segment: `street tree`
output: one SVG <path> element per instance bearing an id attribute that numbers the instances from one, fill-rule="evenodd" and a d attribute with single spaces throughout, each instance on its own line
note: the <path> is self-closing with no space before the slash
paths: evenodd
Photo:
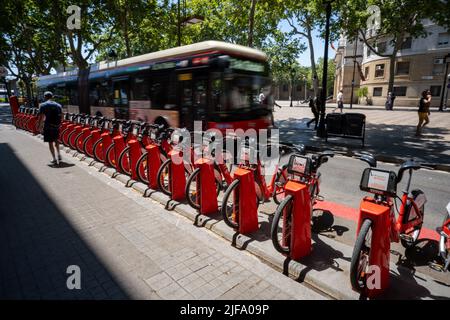
<path id="1" fill-rule="evenodd" d="M 347 1 L 341 1 L 336 7 L 339 12 L 340 18 L 337 22 L 336 26 L 349 38 L 354 39 L 356 34 L 365 43 L 369 51 L 381 57 L 389 59 L 389 71 L 388 92 L 393 92 L 395 77 L 395 69 L 396 59 L 398 55 L 408 38 L 415 39 L 428 36 L 424 26 L 426 20 L 430 20 L 437 23 L 442 26 L 449 27 L 450 14 L 449 1 L 435 0 L 349 0 Z M 369 6 L 376 6 L 379 10 L 379 15 L 377 14 L 368 10 Z M 379 16 L 379 26 L 371 21 Z"/>

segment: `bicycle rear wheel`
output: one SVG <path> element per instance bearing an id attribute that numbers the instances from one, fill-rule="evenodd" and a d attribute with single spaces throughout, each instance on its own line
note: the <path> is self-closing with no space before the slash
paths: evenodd
<path id="1" fill-rule="evenodd" d="M 366 287 L 366 278 L 368 269 L 370 265 L 370 260 L 372 233 L 372 221 L 368 219 L 365 219 L 362 224 L 357 238 L 355 244 L 351 260 L 350 271 L 350 281 L 353 289 L 361 294 Z"/>
<path id="2" fill-rule="evenodd" d="M 277 208 L 275 212 L 274 218 L 272 222 L 271 231 L 271 236 L 272 242 L 274 246 L 277 251 L 283 254 L 288 254 L 290 251 L 290 241 L 292 222 L 292 209 L 293 199 L 292 195 L 287 195 Z"/>

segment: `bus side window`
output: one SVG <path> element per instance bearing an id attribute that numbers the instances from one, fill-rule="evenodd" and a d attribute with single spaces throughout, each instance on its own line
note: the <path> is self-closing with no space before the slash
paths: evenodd
<path id="1" fill-rule="evenodd" d="M 214 111 L 224 111 L 225 109 L 225 102 L 224 100 L 225 98 L 223 94 L 223 83 L 221 78 L 220 77 L 220 73 L 216 74 L 213 74 L 211 82 L 211 102 L 213 110 Z"/>

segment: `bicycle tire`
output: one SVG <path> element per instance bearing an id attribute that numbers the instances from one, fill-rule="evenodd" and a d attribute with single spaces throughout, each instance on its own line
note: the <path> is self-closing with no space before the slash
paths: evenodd
<path id="1" fill-rule="evenodd" d="M 69 128 L 66 128 L 62 131 L 61 136 L 61 142 L 64 144 L 62 145 L 68 146 L 68 133 L 67 135 Z"/>
<path id="2" fill-rule="evenodd" d="M 352 255 L 350 267 L 350 281 L 353 289 L 358 292 L 362 293 L 366 287 L 366 280 L 364 276 L 360 279 L 361 272 L 360 263 L 361 257 L 361 253 L 366 249 L 365 256 L 367 256 L 366 266 L 370 266 L 370 251 L 371 247 L 367 248 L 366 243 L 366 238 L 372 226 L 372 221 L 368 219 L 365 219 L 362 224 L 358 235 L 355 244 Z"/>
<path id="3" fill-rule="evenodd" d="M 225 192 L 224 195 L 222 202 L 221 210 L 220 210 L 224 221 L 229 227 L 234 228 L 238 228 L 239 224 L 234 221 L 233 220 L 233 216 L 235 216 L 234 210 L 235 208 L 234 207 L 232 213 L 231 217 L 229 216 L 227 211 L 228 207 L 227 202 L 228 204 L 228 198 L 234 194 L 234 189 L 237 188 L 240 182 L 239 180 L 234 180 L 228 187 Z"/>
<path id="4" fill-rule="evenodd" d="M 71 141 L 73 140 L 72 137 L 75 133 L 75 130 L 73 130 L 73 131 L 69 133 L 68 138 L 68 145 L 71 149 L 76 150 L 75 146 L 73 145 Z"/>
<path id="5" fill-rule="evenodd" d="M 95 160 L 102 163 L 104 162 L 103 152 L 102 148 L 102 144 L 103 142 L 101 138 L 93 144 L 93 155 Z"/>
<path id="6" fill-rule="evenodd" d="M 188 204 L 193 208 L 199 210 L 200 208 L 200 202 L 198 202 L 191 197 L 190 191 L 190 187 L 192 182 L 196 183 L 197 182 L 193 180 L 199 175 L 200 171 L 200 168 L 196 168 L 189 177 L 186 183 L 186 186 L 185 193 Z M 196 191 L 195 198 L 197 198 L 197 195 L 198 191 Z"/>
<path id="7" fill-rule="evenodd" d="M 290 254 L 290 246 L 284 246 L 279 242 L 278 235 L 278 229 L 280 221 L 283 216 L 283 213 L 286 207 L 293 199 L 292 195 L 287 195 L 281 202 L 277 207 L 272 223 L 271 228 L 271 239 L 275 249 L 279 252 L 283 254 Z M 289 218 L 288 222 L 290 222 L 289 226 L 291 226 L 292 212 L 292 205 L 289 211 L 285 216 Z M 283 233 L 286 232 L 285 227 L 286 221 L 283 221 L 283 228 L 282 226 Z M 290 233 L 289 229 L 287 232 Z"/>
<path id="8" fill-rule="evenodd" d="M 285 179 L 282 173 L 285 171 L 287 172 L 287 166 L 284 166 L 282 169 L 277 172 L 277 176 L 275 180 L 274 189 L 273 199 L 276 204 L 279 205 L 281 204 L 285 197 L 285 193 L 284 188 L 287 182 L 287 179 Z M 282 177 L 285 181 L 280 181 Z M 281 187 L 282 191 L 278 191 Z M 279 184 L 283 184 L 280 187 Z"/>
<path id="9" fill-rule="evenodd" d="M 131 160 L 129 155 L 130 147 L 131 146 L 126 146 L 122 151 L 119 156 L 118 161 L 118 165 L 121 173 L 124 173 L 130 176 L 131 176 Z M 125 155 L 128 155 L 128 168 L 126 168 L 124 163 L 123 163 Z"/>
<path id="10" fill-rule="evenodd" d="M 83 150 L 84 154 L 90 157 L 90 158 L 94 158 L 93 149 L 93 145 L 89 151 L 88 145 L 89 141 L 93 140 L 92 139 L 92 137 L 90 134 L 84 141 L 83 146 Z M 92 143 L 90 144 L 92 145 Z"/>
<path id="11" fill-rule="evenodd" d="M 109 166 L 115 168 L 115 155 L 113 154 L 114 152 L 114 143 L 112 143 L 107 149 L 105 159 L 105 163 Z"/>
<path id="12" fill-rule="evenodd" d="M 74 143 L 77 151 L 81 153 L 83 153 L 83 150 L 81 150 L 80 145 L 81 143 L 81 147 L 83 146 L 83 142 L 80 142 L 80 140 L 83 134 L 81 131 L 75 138 Z"/>
<path id="13" fill-rule="evenodd" d="M 168 181 L 167 186 L 167 188 L 164 184 L 164 179 L 163 175 L 164 171 L 166 168 L 167 166 L 167 173 L 170 177 L 170 167 L 171 159 L 167 159 L 160 167 L 157 174 L 157 178 L 158 188 L 165 194 L 169 196 L 171 196 L 170 185 L 170 181 Z"/>
<path id="14" fill-rule="evenodd" d="M 135 170 L 139 180 L 144 183 L 148 185 L 149 181 L 147 174 L 147 162 L 148 164 L 147 157 L 148 153 L 146 152 L 144 152 L 138 160 L 136 166 Z M 145 160 L 145 165 L 144 163 Z M 141 169 L 142 166 L 142 171 Z"/>

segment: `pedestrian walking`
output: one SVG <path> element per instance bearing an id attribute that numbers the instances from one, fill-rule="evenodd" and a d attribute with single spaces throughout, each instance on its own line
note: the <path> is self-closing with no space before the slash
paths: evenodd
<path id="1" fill-rule="evenodd" d="M 38 122 L 39 128 L 41 128 L 43 119 L 45 117 L 43 128 L 42 132 L 44 137 L 44 142 L 49 142 L 49 149 L 53 159 L 51 162 L 52 165 L 58 164 L 61 159 L 58 137 L 59 137 L 59 131 L 62 119 L 62 109 L 61 105 L 53 101 L 53 93 L 47 90 L 44 94 L 45 103 L 44 101 L 40 106 L 39 111 L 39 117 Z M 55 146 L 57 153 L 57 159 L 55 156 Z"/>
<path id="2" fill-rule="evenodd" d="M 426 90 L 422 92 L 422 96 L 419 102 L 418 117 L 419 115 L 419 122 L 417 126 L 416 132 L 416 136 L 421 136 L 422 132 L 422 129 L 430 122 L 429 118 L 430 114 L 430 108 L 432 96 L 430 91 Z"/>
<path id="3" fill-rule="evenodd" d="M 386 110 L 393 110 L 394 102 L 394 101 L 396 97 L 392 92 L 389 92 L 386 100 L 385 105 Z"/>
<path id="4" fill-rule="evenodd" d="M 317 128 L 319 116 L 320 101 L 320 97 L 319 95 L 314 99 L 310 97 L 309 104 L 310 109 L 314 116 L 315 117 L 308 122 L 307 123 L 307 124 L 308 129 L 313 121 L 315 124 L 314 130 L 318 129 Z"/>
<path id="5" fill-rule="evenodd" d="M 336 108 L 332 111 L 335 112 L 335 111 L 338 107 L 339 108 L 341 113 L 343 112 L 344 103 L 343 101 L 344 99 L 343 90 L 340 90 L 337 96 L 337 108 Z"/>
<path id="6" fill-rule="evenodd" d="M 260 104 L 264 104 L 265 100 L 265 96 L 263 92 L 263 89 L 261 89 L 260 92 L 258 99 Z"/>

